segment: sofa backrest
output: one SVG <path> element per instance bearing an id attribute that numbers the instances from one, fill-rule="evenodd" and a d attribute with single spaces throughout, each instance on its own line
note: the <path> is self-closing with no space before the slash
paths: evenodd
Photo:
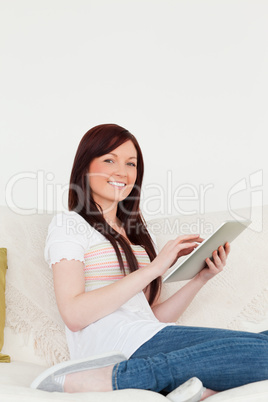
<path id="1" fill-rule="evenodd" d="M 57 308 L 54 292 L 52 271 L 44 260 L 44 249 L 48 226 L 54 214 L 38 214 L 26 216 L 17 214 L 5 207 L 0 207 L 0 241 L 1 247 L 6 247 L 8 266 L 6 277 L 6 322 L 4 346 L 3 351 L 9 350 L 9 354 L 13 360 L 22 360 L 46 365 L 50 365 L 69 358 L 65 337 L 64 325 Z"/>
<path id="2" fill-rule="evenodd" d="M 6 278 L 6 317 L 5 340 L 3 352 L 9 354 L 13 360 L 21 360 L 38 363 L 48 366 L 68 359 L 69 355 L 65 337 L 65 328 L 57 308 L 54 294 L 52 273 L 44 259 L 44 249 L 48 226 L 54 214 L 38 214 L 26 216 L 19 215 L 4 207 L 0 207 L 0 247 L 7 247 L 8 268 Z M 224 272 L 214 278 L 201 290 L 185 313 L 178 320 L 178 324 L 187 325 L 208 326 L 259 331 L 267 323 L 268 315 L 268 264 L 267 260 L 268 236 L 268 206 L 261 208 L 236 210 L 237 216 L 247 219 L 254 218 L 252 228 L 245 231 L 232 243 L 230 256 Z M 225 220 L 235 218 L 225 211 L 201 215 L 165 217 L 148 221 L 148 225 L 156 237 L 157 244 L 159 251 L 169 239 L 185 233 L 200 233 L 204 238 Z M 184 282 L 166 284 L 163 289 L 163 298 L 167 297 L 183 286 Z"/>

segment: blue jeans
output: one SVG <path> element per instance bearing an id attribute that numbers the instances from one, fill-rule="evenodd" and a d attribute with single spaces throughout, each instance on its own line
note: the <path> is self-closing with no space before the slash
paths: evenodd
<path id="1" fill-rule="evenodd" d="M 137 388 L 165 393 L 170 392 L 193 376 L 198 377 L 206 388 L 221 391 L 244 385 L 249 383 L 268 379 L 268 331 L 258 334 L 246 332 L 197 327 L 169 326 L 159 332 L 143 345 L 127 360 L 116 364 L 113 370 L 112 379 L 113 389 Z"/>

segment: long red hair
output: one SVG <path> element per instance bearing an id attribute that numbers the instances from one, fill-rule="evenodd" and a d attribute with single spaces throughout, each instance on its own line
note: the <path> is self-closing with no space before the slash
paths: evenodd
<path id="1" fill-rule="evenodd" d="M 88 172 L 89 166 L 93 159 L 109 153 L 130 139 L 137 150 L 137 176 L 135 184 L 131 192 L 128 197 L 118 203 L 117 216 L 122 223 L 128 237 L 132 244 L 142 245 L 145 249 L 151 261 L 156 257 L 156 254 L 152 239 L 146 227 L 145 221 L 140 210 L 140 195 L 144 171 L 144 165 L 142 153 L 137 140 L 128 130 L 115 124 L 103 124 L 92 128 L 83 136 L 80 142 L 75 156 L 71 173 L 69 186 L 68 207 L 70 211 L 75 211 L 80 215 L 93 227 L 109 240 L 114 248 L 120 265 L 120 269 L 125 273 L 125 269 L 121 254 L 117 244 L 123 248 L 130 271 L 133 272 L 139 268 L 137 260 L 127 240 L 110 226 L 103 217 L 101 207 L 95 203 L 91 193 L 88 177 Z M 150 283 L 149 303 L 152 304 L 161 290 L 161 278 L 157 278 Z"/>

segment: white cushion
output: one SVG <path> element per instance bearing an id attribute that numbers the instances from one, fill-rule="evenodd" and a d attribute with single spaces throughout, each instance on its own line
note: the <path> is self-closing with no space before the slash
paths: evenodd
<path id="1" fill-rule="evenodd" d="M 232 389 L 227 391 L 221 392 L 206 399 L 207 402 L 268 402 L 268 380 L 259 382 L 248 384 L 244 386 Z"/>
<path id="2" fill-rule="evenodd" d="M 9 327 L 5 327 L 4 332 L 4 344 L 2 349 L 2 353 L 7 354 L 11 353 L 11 359 L 19 361 L 25 361 L 43 366 L 45 365 L 44 358 L 35 353 L 35 348 L 34 337 L 32 331 L 30 330 L 26 332 L 20 332 L 16 333 L 13 329 Z M 50 364 L 46 364 L 47 368 Z"/>
<path id="3" fill-rule="evenodd" d="M 231 245 L 231 251 L 226 266 L 221 274 L 215 277 L 204 286 L 178 321 L 182 325 L 213 327 L 257 332 L 267 329 L 268 311 L 268 281 L 267 258 L 268 230 L 268 206 L 264 206 L 261 212 L 257 207 L 252 211 L 246 208 L 236 211 L 238 215 L 244 218 L 250 218 L 254 220 L 251 226 L 242 233 Z M 227 211 L 215 212 L 204 215 L 186 216 L 175 216 L 149 221 L 150 228 L 157 237 L 158 249 L 162 248 L 168 239 L 174 239 L 180 234 L 185 234 L 187 229 L 195 230 L 205 238 L 224 221 L 229 219 L 233 219 Z M 164 284 L 162 299 L 167 298 L 184 285 L 187 281 Z M 257 224 L 257 218 L 261 220 L 261 224 Z"/>
<path id="4" fill-rule="evenodd" d="M 48 226 L 54 214 L 23 216 L 14 213 L 6 207 L 0 207 L 0 241 L 1 247 L 7 247 L 8 268 L 6 276 L 6 327 L 13 332 L 6 336 L 3 350 L 10 355 L 12 360 L 23 360 L 27 362 L 39 362 L 45 365 L 51 365 L 68 359 L 69 355 L 65 336 L 64 325 L 57 308 L 53 286 L 52 270 L 48 268 L 47 264 L 44 259 L 44 249 Z M 23 348 L 19 347 L 23 342 Z"/>

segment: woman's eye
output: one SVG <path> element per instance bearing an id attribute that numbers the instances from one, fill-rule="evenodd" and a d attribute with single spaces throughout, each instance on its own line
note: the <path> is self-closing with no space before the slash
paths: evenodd
<path id="1" fill-rule="evenodd" d="M 114 163 L 115 162 L 111 159 L 107 159 L 105 160 L 104 161 L 104 162 L 112 164 L 110 163 Z M 131 162 L 129 162 L 128 165 L 135 167 L 136 167 L 136 164 Z"/>

